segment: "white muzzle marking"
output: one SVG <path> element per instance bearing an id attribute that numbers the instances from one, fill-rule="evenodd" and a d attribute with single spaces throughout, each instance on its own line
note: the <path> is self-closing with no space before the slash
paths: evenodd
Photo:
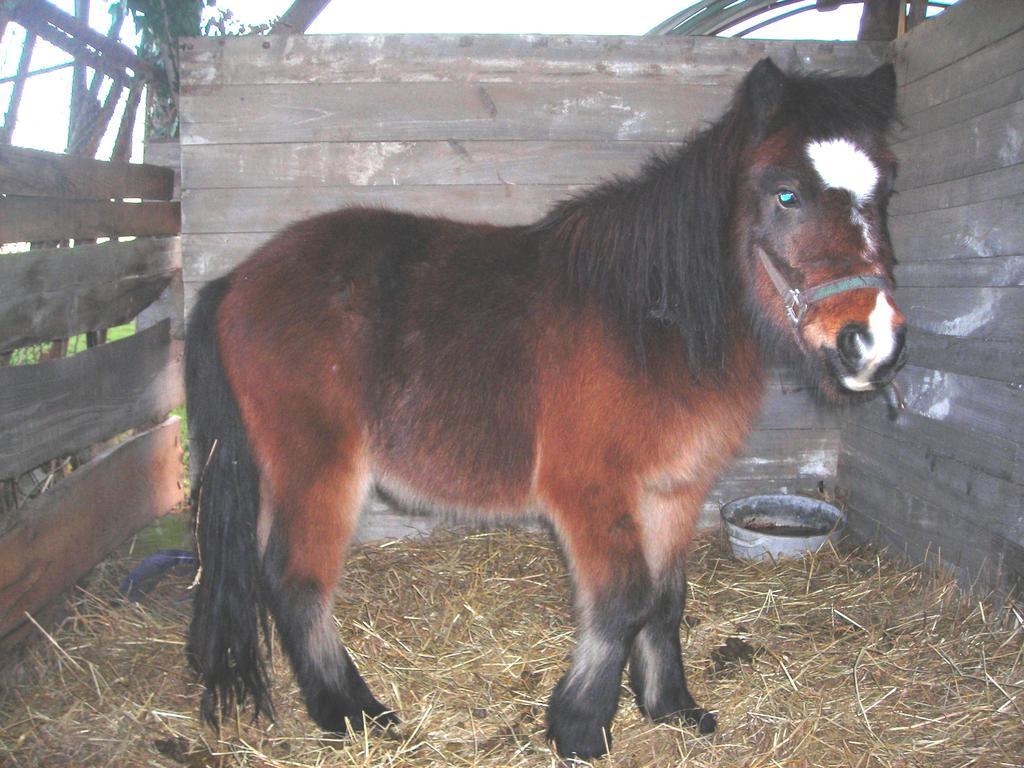
<path id="1" fill-rule="evenodd" d="M 893 321 L 896 313 L 886 291 L 878 291 L 875 306 L 868 319 L 868 339 L 867 344 L 858 340 L 858 350 L 864 363 L 862 370 L 856 376 L 845 376 L 842 380 L 843 386 L 852 391 L 867 391 L 873 389 L 872 379 L 879 366 L 891 358 L 896 346 L 896 337 Z"/>

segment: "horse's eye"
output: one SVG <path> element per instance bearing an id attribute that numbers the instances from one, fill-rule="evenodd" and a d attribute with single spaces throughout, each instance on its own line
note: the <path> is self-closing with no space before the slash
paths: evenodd
<path id="1" fill-rule="evenodd" d="M 800 199 L 797 193 L 792 190 L 783 188 L 777 191 L 776 198 L 779 204 L 785 208 L 796 208 L 800 206 Z"/>

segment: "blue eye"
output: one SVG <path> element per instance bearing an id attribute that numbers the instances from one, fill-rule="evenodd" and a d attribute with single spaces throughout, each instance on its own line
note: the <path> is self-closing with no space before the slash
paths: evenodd
<path id="1" fill-rule="evenodd" d="M 795 208 L 800 206 L 800 199 L 796 192 L 788 189 L 780 189 L 776 194 L 776 198 L 779 204 L 785 208 Z"/>

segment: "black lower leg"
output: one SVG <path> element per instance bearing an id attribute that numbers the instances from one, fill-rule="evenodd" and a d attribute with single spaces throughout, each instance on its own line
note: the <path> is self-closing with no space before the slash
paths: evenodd
<path id="1" fill-rule="evenodd" d="M 557 751 L 561 756 L 589 759 L 604 755 L 611 746 L 610 727 L 617 709 L 622 675 L 633 639 L 646 617 L 642 605 L 646 596 L 638 592 L 640 599 L 618 596 L 584 612 L 588 620 L 582 623 L 569 671 L 564 675 L 552 693 L 548 710 L 548 740 L 554 742 Z"/>
<path id="2" fill-rule="evenodd" d="M 686 602 L 686 586 L 685 569 L 681 561 L 673 572 L 658 585 L 651 617 L 638 632 L 633 643 L 629 667 L 630 684 L 639 707 L 646 716 L 657 722 L 679 719 L 697 726 L 701 735 L 715 731 L 716 723 L 714 715 L 696 705 L 688 689 L 682 657 L 680 638 L 680 625 Z"/>
<path id="3" fill-rule="evenodd" d="M 272 546 L 264 563 L 271 608 L 281 643 L 291 663 L 311 718 L 324 730 L 339 733 L 362 729 L 369 724 L 386 726 L 397 722 L 397 717 L 373 696 L 337 635 L 332 617 L 330 596 L 313 583 L 300 584 L 290 583 L 281 578 Z"/>

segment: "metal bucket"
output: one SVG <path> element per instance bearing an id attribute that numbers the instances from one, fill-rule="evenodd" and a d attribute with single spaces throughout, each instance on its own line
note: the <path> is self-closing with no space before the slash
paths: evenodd
<path id="1" fill-rule="evenodd" d="M 783 494 L 767 494 L 741 498 L 726 503 L 721 510 L 722 521 L 734 555 L 747 559 L 796 557 L 818 550 L 827 540 L 838 541 L 846 521 L 846 514 L 833 505 L 821 500 L 802 496 Z"/>

